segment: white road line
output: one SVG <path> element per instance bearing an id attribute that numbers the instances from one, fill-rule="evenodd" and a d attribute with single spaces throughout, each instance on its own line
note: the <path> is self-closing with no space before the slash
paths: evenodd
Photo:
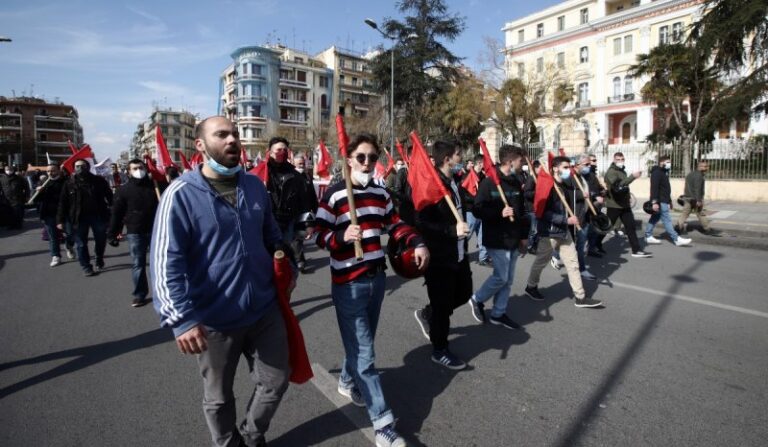
<path id="1" fill-rule="evenodd" d="M 334 377 L 318 363 L 312 363 L 312 368 L 314 376 L 311 380 L 314 386 L 340 410 L 371 442 L 375 444 L 375 435 L 366 410 L 355 406 L 345 397 L 339 394 L 337 390 L 338 380 Z"/>
<path id="2" fill-rule="evenodd" d="M 725 210 L 721 210 L 713 213 L 708 216 L 709 217 L 713 219 L 726 219 L 736 214 L 736 211 Z"/>
<path id="3" fill-rule="evenodd" d="M 665 297 L 669 297 L 680 300 L 708 306 L 741 313 L 760 317 L 768 319 L 768 313 L 731 305 L 719 303 L 698 298 L 676 294 L 669 294 L 669 293 L 635 285 L 612 281 L 613 285 L 650 294 Z"/>

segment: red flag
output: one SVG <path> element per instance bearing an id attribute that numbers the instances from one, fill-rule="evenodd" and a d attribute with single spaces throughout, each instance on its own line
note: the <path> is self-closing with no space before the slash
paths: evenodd
<path id="1" fill-rule="evenodd" d="M 396 147 L 400 155 L 402 160 L 407 164 L 409 163 L 409 160 L 407 156 L 406 157 L 406 152 L 403 147 L 400 141 L 398 139 L 396 142 Z"/>
<path id="2" fill-rule="evenodd" d="M 196 169 L 197 165 L 203 163 L 203 157 L 201 152 L 197 150 L 190 160 L 190 164 L 192 168 L 192 169 Z"/>
<path id="3" fill-rule="evenodd" d="M 331 155 L 330 154 L 322 139 L 321 139 L 319 143 L 319 147 L 320 151 L 317 164 L 317 173 L 318 177 L 322 178 L 326 178 L 330 176 L 330 167 L 332 163 Z"/>
<path id="4" fill-rule="evenodd" d="M 540 169 L 536 184 L 533 204 L 535 215 L 539 218 L 543 217 L 547 201 L 554 183 L 554 179 L 553 178 L 546 169 Z M 551 151 L 550 154 L 550 166 L 551 164 Z"/>
<path id="5" fill-rule="evenodd" d="M 480 180 L 476 173 L 474 169 L 469 169 L 469 173 L 465 177 L 461 184 L 462 187 L 469 192 L 470 195 L 474 197 L 477 193 Z"/>
<path id="6" fill-rule="evenodd" d="M 501 181 L 495 166 L 487 148 L 485 141 L 481 138 L 478 139 L 483 154 L 484 162 L 484 167 L 486 176 L 491 178 L 495 185 L 500 185 Z"/>
<path id="7" fill-rule="evenodd" d="M 182 164 L 183 168 L 185 171 L 193 169 L 192 168 L 192 167 L 186 158 L 183 152 L 184 151 L 178 150 L 178 154 Z"/>
<path id="8" fill-rule="evenodd" d="M 381 163 L 382 162 L 378 161 L 377 162 L 374 168 L 374 178 L 384 178 L 387 170 Z"/>
<path id="9" fill-rule="evenodd" d="M 62 163 L 61 168 L 66 171 L 70 174 L 74 174 L 74 166 L 75 162 L 79 160 L 91 159 L 95 158 L 89 145 L 86 144 L 81 148 L 74 154 L 68 158 Z"/>
<path id="10" fill-rule="evenodd" d="M 152 180 L 159 182 L 165 182 L 167 181 L 163 173 L 159 171 L 159 170 L 152 159 L 149 155 L 145 155 L 144 160 Z"/>
<path id="11" fill-rule="evenodd" d="M 72 153 L 72 154 L 76 154 L 78 150 L 71 140 L 67 140 L 68 145 L 70 150 Z"/>
<path id="12" fill-rule="evenodd" d="M 388 157 L 388 163 L 384 174 L 383 177 L 386 178 L 395 170 L 395 163 L 394 159 L 390 153 L 385 149 L 385 152 Z"/>
<path id="13" fill-rule="evenodd" d="M 266 185 L 268 181 L 268 162 L 261 162 L 253 168 L 247 172 L 250 174 L 255 175 L 261 179 L 264 183 Z"/>
<path id="14" fill-rule="evenodd" d="M 425 207 L 436 203 L 445 197 L 448 193 L 435 168 L 430 161 L 428 156 L 417 134 L 414 131 L 410 134 L 413 146 L 408 174 L 408 181 L 412 190 L 412 199 L 416 211 L 420 211 Z"/>
<path id="15" fill-rule="evenodd" d="M 286 333 L 288 341 L 289 361 L 291 372 L 289 378 L 291 382 L 300 384 L 309 380 L 314 376 L 309 361 L 303 335 L 298 321 L 290 305 L 290 284 L 293 278 L 292 270 L 284 253 L 277 251 L 273 260 L 274 282 L 277 293 L 279 307 L 285 323 Z"/>
<path id="16" fill-rule="evenodd" d="M 156 127 L 156 138 L 157 160 L 156 170 L 165 176 L 165 168 L 173 166 L 179 168 L 173 163 L 162 134 L 161 128 L 158 124 Z"/>
<path id="17" fill-rule="evenodd" d="M 347 149 L 349 142 L 349 138 L 346 132 L 342 115 L 337 114 L 336 121 L 336 126 L 337 134 L 339 145 L 339 149 L 342 156 L 345 160 L 347 157 Z"/>
<path id="18" fill-rule="evenodd" d="M 249 160 L 247 152 L 246 152 L 245 148 L 241 146 L 240 163 L 244 168 Z"/>

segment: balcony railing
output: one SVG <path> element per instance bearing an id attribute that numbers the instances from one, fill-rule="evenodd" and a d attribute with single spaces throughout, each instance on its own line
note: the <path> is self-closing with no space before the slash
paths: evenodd
<path id="1" fill-rule="evenodd" d="M 307 118 L 303 120 L 290 118 L 281 118 L 280 121 L 282 123 L 291 124 L 306 125 L 308 122 Z"/>
<path id="2" fill-rule="evenodd" d="M 242 96 L 238 96 L 236 100 L 238 102 L 266 102 L 267 99 L 266 96 L 244 95 Z"/>
<path id="3" fill-rule="evenodd" d="M 280 105 L 293 106 L 295 106 L 309 108 L 309 106 L 306 100 L 300 100 L 288 99 L 280 98 L 279 103 L 280 101 Z"/>
<path id="4" fill-rule="evenodd" d="M 304 88 L 309 89 L 307 82 L 303 81 L 299 81 L 292 79 L 284 78 L 280 78 L 280 84 L 283 84 L 289 86 Z"/>
<path id="5" fill-rule="evenodd" d="M 575 107 L 577 109 L 583 108 L 587 108 L 591 106 L 591 102 L 589 100 L 586 100 L 582 101 L 576 102 Z"/>
<path id="6" fill-rule="evenodd" d="M 240 74 L 240 75 L 236 77 L 236 80 L 266 80 L 266 76 L 265 75 L 257 74 Z"/>
<path id="7" fill-rule="evenodd" d="M 610 103 L 617 103 L 633 101 L 635 100 L 635 94 L 633 93 L 628 93 L 630 94 L 618 95 L 610 96 L 607 98 L 607 102 Z"/>

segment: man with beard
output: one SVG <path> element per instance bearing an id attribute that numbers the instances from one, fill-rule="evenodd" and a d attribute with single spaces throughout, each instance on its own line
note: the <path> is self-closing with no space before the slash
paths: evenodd
<path id="1" fill-rule="evenodd" d="M 66 181 L 58 165 L 53 162 L 47 166 L 46 171 L 48 175 L 47 183 L 37 187 L 37 195 L 34 202 L 39 205 L 40 219 L 42 220 L 49 239 L 49 247 L 52 258 L 50 265 L 52 267 L 59 265 L 61 261 L 60 242 L 59 236 L 60 232 L 56 227 L 56 219 L 61 193 Z M 66 237 L 66 248 L 68 256 L 71 260 L 74 256 L 72 250 L 74 243 L 74 237 L 71 233 L 71 228 Z"/>
<path id="2" fill-rule="evenodd" d="M 297 261 L 297 267 L 303 274 L 306 270 L 306 261 L 304 253 L 304 241 L 312 236 L 314 217 L 295 224 L 295 234 L 291 246 Z M 293 160 L 295 169 L 304 184 L 304 194 L 309 202 L 311 215 L 315 216 L 318 206 L 318 201 L 315 193 L 311 169 L 307 170 L 306 157 L 301 153 L 295 153 Z"/>
<path id="3" fill-rule="evenodd" d="M 290 244 L 293 240 L 298 226 L 303 225 L 310 237 L 314 230 L 311 223 L 314 219 L 310 194 L 314 191 L 307 191 L 305 181 L 288 160 L 288 154 L 290 147 L 288 140 L 282 137 L 272 137 L 268 144 L 269 148 L 267 189 L 271 198 L 273 213 L 280 229 L 285 243 Z"/>
<path id="4" fill-rule="evenodd" d="M 152 181 L 147 176 L 147 169 L 144 163 L 138 159 L 132 159 L 128 164 L 129 179 L 116 190 L 108 233 L 109 244 L 113 246 L 119 246 L 117 238 L 124 225 L 126 229 L 126 238 L 129 244 L 132 261 L 133 298 L 132 307 L 139 307 L 147 304 L 148 286 L 146 271 L 146 261 L 152 229 L 158 202 Z"/>
<path id="5" fill-rule="evenodd" d="M 214 446 L 266 446 L 264 435 L 288 385 L 290 371 L 286 328 L 278 307 L 273 278 L 272 257 L 276 249 L 283 249 L 280 231 L 274 219 L 268 194 L 260 178 L 243 173 L 240 163 L 240 142 L 237 127 L 225 117 L 213 116 L 202 121 L 196 126 L 195 145 L 206 161 L 197 169 L 187 172 L 168 186 L 159 204 L 152 235 L 150 264 L 154 295 L 154 306 L 161 319 L 161 325 L 172 328 L 178 349 L 185 354 L 196 354 L 204 388 L 203 409 Z M 247 402 L 245 419 L 237 425 L 233 382 L 241 354 L 245 358 L 256 387 Z"/>
<path id="6" fill-rule="evenodd" d="M 112 204 L 113 194 L 108 182 L 102 177 L 90 173 L 90 163 L 85 160 L 77 160 L 74 166 L 75 174 L 65 184 L 61 193 L 57 216 L 57 228 L 63 230 L 66 222 L 70 221 L 75 233 L 75 243 L 78 259 L 85 276 L 92 276 L 104 269 L 104 255 L 106 244 L 106 228 L 109 217 L 109 208 Z M 92 265 L 87 243 L 90 229 L 93 234 L 95 245 L 95 267 Z"/>

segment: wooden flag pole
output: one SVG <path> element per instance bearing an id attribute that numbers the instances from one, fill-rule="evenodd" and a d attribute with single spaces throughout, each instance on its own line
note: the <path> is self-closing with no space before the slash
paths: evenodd
<path id="1" fill-rule="evenodd" d="M 590 210 L 596 217 L 598 214 L 586 192 L 581 183 L 581 181 L 582 177 L 574 172 L 576 176 L 576 182 L 578 187 L 582 193 L 584 197 L 584 199 L 587 203 Z"/>
<path id="2" fill-rule="evenodd" d="M 573 211 L 566 200 L 563 194 L 558 187 L 557 182 L 554 178 L 554 174 L 549 174 L 553 176 L 553 187 L 556 193 L 563 204 L 566 210 L 567 215 L 570 217 L 576 217 Z M 577 223 L 575 226 L 577 230 L 581 231 L 581 226 Z M 551 167 L 548 167 L 548 171 L 551 172 L 549 169 Z"/>
<path id="3" fill-rule="evenodd" d="M 26 204 L 27 205 L 31 205 L 37 197 L 44 189 L 51 179 L 50 175 L 40 188 L 40 189 L 36 191 Z"/>
<path id="4" fill-rule="evenodd" d="M 509 204 L 504 193 L 502 188 L 500 184 L 496 184 L 497 189 L 505 206 L 505 207 L 509 207 Z M 514 215 L 509 217 L 510 222 L 514 222 Z"/>
<path id="5" fill-rule="evenodd" d="M 344 175 L 350 218 L 350 224 L 356 226 L 358 225 L 354 195 L 351 177 L 351 168 L 346 157 L 347 151 L 348 138 L 344 127 L 343 118 L 339 115 L 337 115 L 336 123 L 338 140 L 342 155 L 345 156 L 342 162 L 342 170 Z M 360 239 L 353 242 L 356 261 L 362 261 L 364 258 L 364 252 Z"/>

